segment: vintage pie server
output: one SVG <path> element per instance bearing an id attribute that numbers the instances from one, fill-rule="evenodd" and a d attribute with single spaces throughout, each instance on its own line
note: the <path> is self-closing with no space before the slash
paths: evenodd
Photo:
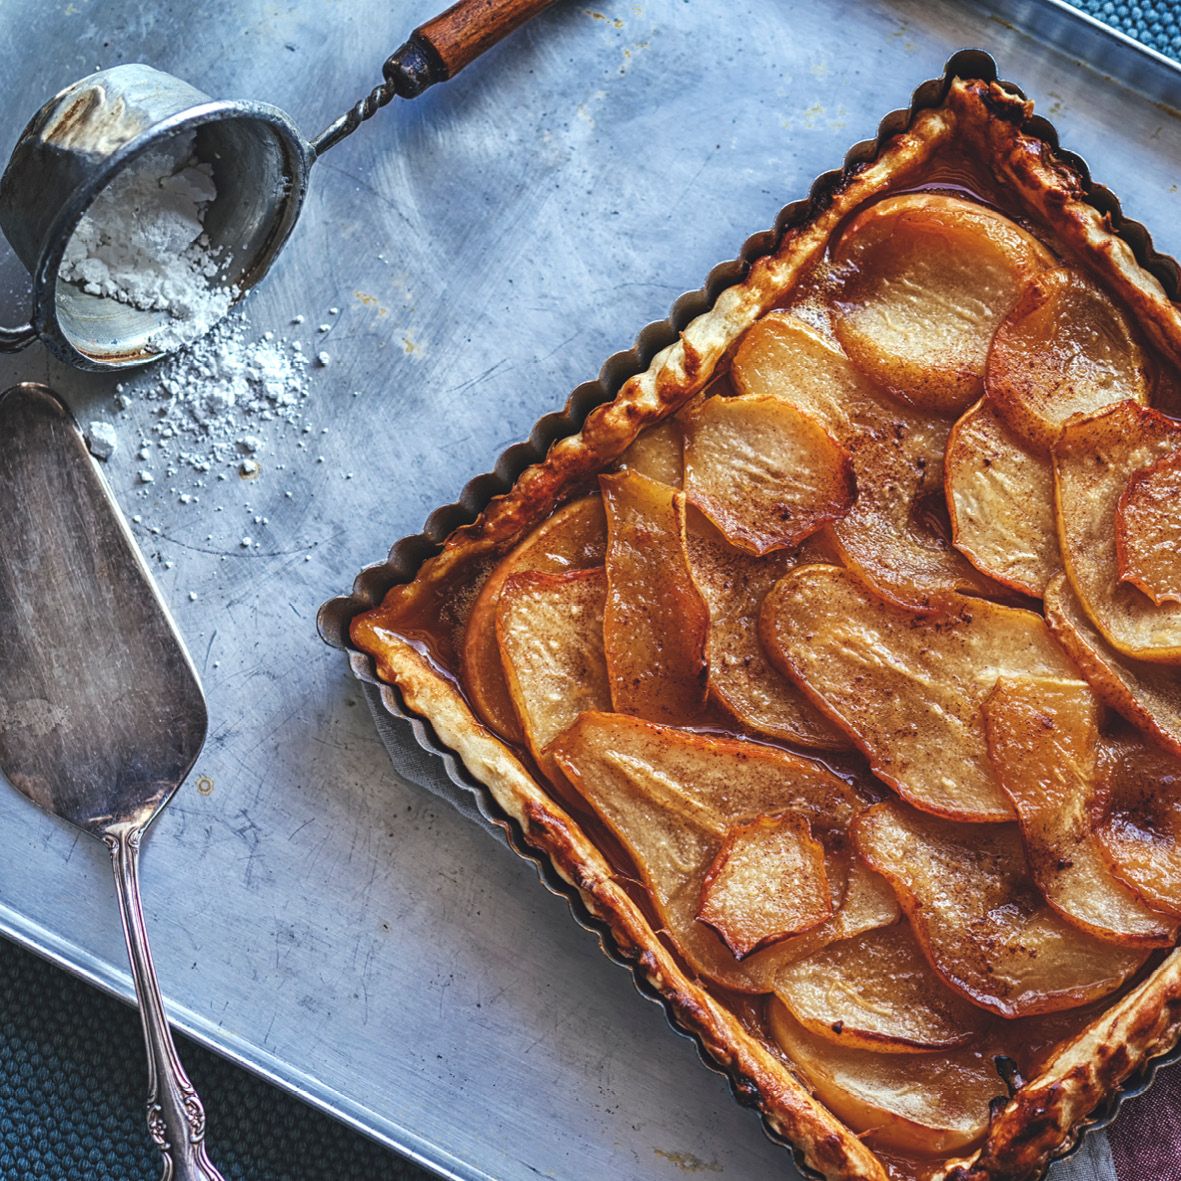
<path id="1" fill-rule="evenodd" d="M 182 1068 L 170 1033 L 152 961 L 139 894 L 138 857 L 143 833 L 185 778 L 204 742 L 208 716 L 201 686 L 183 642 L 69 410 L 47 387 L 23 383 L 0 395 L 0 771 L 33 802 L 104 842 L 111 853 L 124 933 L 148 1051 L 149 1079 L 148 1126 L 164 1158 L 163 1181 L 222 1181 L 204 1152 L 204 1107 Z"/>
<path id="2" fill-rule="evenodd" d="M 127 369 L 156 359 L 162 353 L 147 342 L 169 317 L 167 312 L 140 309 L 89 294 L 57 277 L 64 251 L 83 213 L 117 173 L 140 156 L 175 136 L 196 133 L 196 156 L 212 163 L 218 194 L 206 214 L 205 227 L 213 246 L 228 256 L 224 280 L 241 296 L 264 276 L 295 225 L 305 196 L 311 164 L 394 98 L 415 98 L 432 85 L 450 78 L 554 0 L 462 0 L 418 29 L 383 65 L 384 82 L 312 140 L 306 140 L 286 113 L 266 103 L 215 99 L 174 76 L 143 64 L 124 64 L 86 76 L 50 99 L 24 129 L 0 181 L 0 227 L 32 277 L 33 312 L 28 324 L 0 328 L 0 351 L 16 351 L 39 337 L 60 359 L 84 369 L 103 370 Z"/>

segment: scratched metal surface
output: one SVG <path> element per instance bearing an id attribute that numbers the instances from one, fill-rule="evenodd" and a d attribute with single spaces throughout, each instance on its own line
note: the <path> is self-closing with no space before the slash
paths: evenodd
<path id="1" fill-rule="evenodd" d="M 197 504 L 181 504 L 164 481 L 138 486 L 131 425 L 107 471 L 192 648 L 209 696 L 211 735 L 194 773 L 153 833 L 143 871 L 156 954 L 176 1020 L 193 1034 L 444 1173 L 475 1177 L 786 1177 L 791 1166 L 694 1054 L 511 852 L 393 770 L 342 658 L 315 638 L 315 608 L 460 489 L 601 363 L 792 200 L 962 45 L 985 47 L 1028 92 L 1167 252 L 1181 253 L 1180 136 L 1176 75 L 1113 40 L 1077 40 L 1079 50 L 1141 90 L 1093 72 L 1043 39 L 1063 35 L 1049 7 L 1002 0 L 1007 17 L 1035 24 L 1041 40 L 998 18 L 996 9 L 948 0 L 691 1 L 673 6 L 610 0 L 599 11 L 564 3 L 446 87 L 384 113 L 315 168 L 303 222 L 248 313 L 259 331 L 341 307 L 327 344 L 335 360 L 313 376 L 314 451 L 301 450 L 291 428 L 270 431 L 260 480 L 212 484 Z M 7 146 L 45 96 L 89 70 L 137 59 L 175 71 L 209 92 L 278 102 L 312 133 L 372 84 L 382 58 L 431 7 L 420 0 L 316 4 L 261 0 L 144 5 L 137 0 L 6 0 L 0 18 L 0 62 L 9 99 L 0 113 L 0 142 Z M 0 793 L 0 928 L 107 988 L 129 994 L 102 853 L 7 790 Z M 0 362 L 0 382 L 43 379 L 63 393 L 83 420 L 106 415 L 113 382 L 64 370 L 37 350 Z M 20 314 L 20 286 L 5 263 L 4 318 Z M 1060 1173 L 1082 1179 L 1090 1156 Z M 243 551 L 245 531 L 263 543 Z"/>

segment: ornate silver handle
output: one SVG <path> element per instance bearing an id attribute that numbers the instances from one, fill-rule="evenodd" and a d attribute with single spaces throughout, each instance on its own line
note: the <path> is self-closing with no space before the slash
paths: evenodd
<path id="1" fill-rule="evenodd" d="M 206 1119 L 202 1102 L 186 1076 L 173 1043 L 151 955 L 141 902 L 138 877 L 138 860 L 143 828 L 131 827 L 106 834 L 103 838 L 111 853 L 122 922 L 146 1042 L 149 1073 L 147 1119 L 150 1132 L 163 1157 L 162 1181 L 224 1181 L 208 1158 L 204 1144 Z"/>

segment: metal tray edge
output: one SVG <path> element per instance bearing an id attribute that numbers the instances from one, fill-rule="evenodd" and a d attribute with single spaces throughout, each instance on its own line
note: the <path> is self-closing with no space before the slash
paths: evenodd
<path id="1" fill-rule="evenodd" d="M 744 242 L 737 257 L 712 267 L 702 287 L 677 297 L 666 320 L 649 323 L 638 334 L 631 348 L 608 357 L 597 377 L 575 387 L 562 410 L 543 415 L 526 439 L 503 451 L 492 470 L 470 479 L 455 502 L 432 511 L 420 533 L 397 540 L 384 560 L 366 566 L 356 575 L 351 593 L 326 600 L 317 613 L 317 628 L 325 643 L 347 652 L 353 676 L 376 689 L 387 715 L 408 724 L 419 747 L 440 758 L 451 783 L 472 795 L 485 822 L 502 831 L 511 850 L 533 865 L 543 886 L 566 901 L 577 923 L 596 936 L 605 956 L 630 970 L 637 992 L 662 1006 L 671 1029 L 694 1042 L 703 1065 L 726 1078 L 733 1096 L 742 1106 L 757 1107 L 758 1096 L 711 1056 L 698 1035 L 678 1022 L 668 1001 L 647 981 L 634 960 L 620 952 L 607 924 L 590 915 L 576 889 L 556 873 L 546 857 L 529 848 L 518 825 L 500 809 L 486 787 L 467 772 L 456 753 L 439 740 L 428 720 L 408 710 L 396 688 L 380 680 L 374 659 L 351 644 L 348 627 L 357 615 L 379 604 L 391 587 L 412 580 L 423 563 L 438 552 L 452 531 L 475 520 L 493 498 L 506 492 L 526 467 L 542 461 L 551 444 L 578 431 L 593 408 L 612 399 L 629 378 L 644 371 L 658 352 L 673 343 L 692 319 L 709 308 L 724 289 L 741 281 L 753 260 L 771 252 L 788 229 L 805 220 L 850 170 L 874 158 L 885 139 L 905 129 L 917 113 L 940 102 L 955 76 L 996 82 L 1024 98 L 1021 87 L 999 78 L 995 59 L 985 50 L 964 48 L 947 59 L 942 77 L 924 81 L 913 92 L 910 105 L 885 114 L 873 139 L 860 141 L 848 149 L 841 166 L 817 176 L 804 199 L 791 202 L 780 211 L 772 229 L 755 233 Z M 1036 114 L 1026 123 L 1026 131 L 1049 144 L 1058 158 L 1078 172 L 1087 201 L 1109 217 L 1112 229 L 1130 245 L 1138 262 L 1160 281 L 1171 301 L 1181 299 L 1181 264 L 1155 249 L 1150 231 L 1141 223 L 1124 216 L 1118 199 L 1109 188 L 1094 182 L 1085 159 L 1061 146 L 1056 128 L 1045 117 Z M 1113 1125 L 1125 1101 L 1140 1096 L 1152 1086 L 1160 1069 L 1181 1061 L 1181 1043 L 1149 1059 L 1064 1138 L 1037 1180 L 1042 1181 L 1051 1164 L 1075 1155 L 1088 1135 Z M 824 1181 L 824 1176 L 807 1165 L 800 1149 L 759 1118 L 766 1137 L 790 1151 L 797 1167 L 808 1181 Z"/>

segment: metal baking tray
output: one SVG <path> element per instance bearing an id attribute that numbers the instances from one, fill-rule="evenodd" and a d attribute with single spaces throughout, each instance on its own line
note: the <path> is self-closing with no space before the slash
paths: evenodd
<path id="1" fill-rule="evenodd" d="M 450 787 L 437 757 L 422 751 L 404 723 L 389 722 L 395 771 L 345 662 L 314 635 L 315 608 L 396 537 L 415 533 L 432 506 L 452 502 L 465 473 L 479 472 L 643 324 L 664 317 L 670 302 L 827 169 L 963 45 L 983 46 L 1018 81 L 1168 254 L 1181 254 L 1181 196 L 1172 188 L 1181 151 L 1181 81 L 1174 66 L 1054 4 L 947 0 L 842 0 L 787 8 L 770 0 L 655 5 L 611 0 L 591 7 L 559 5 L 449 85 L 380 118 L 328 159 L 297 234 L 248 310 L 256 327 L 285 332 L 296 313 L 307 315 L 306 342 L 331 305 L 342 311 L 326 343 L 333 365 L 315 372 L 308 435 L 268 434 L 261 480 L 210 485 L 196 504 L 179 505 L 166 482 L 136 484 L 135 402 L 107 472 L 203 672 L 213 721 L 210 743 L 152 839 L 144 861 L 156 955 L 176 1023 L 204 1042 L 448 1177 L 614 1176 L 661 1181 L 697 1174 L 755 1180 L 792 1175 L 790 1161 L 666 1025 L 518 859 L 417 785 Z M 433 6 L 360 0 L 331 9 L 258 0 L 209 0 L 197 36 L 174 7 L 106 0 L 71 6 L 9 0 L 3 16 L 38 53 L 0 43 L 14 101 L 0 111 L 0 142 L 10 144 L 39 98 L 90 68 L 138 58 L 185 76 L 209 91 L 275 101 L 314 129 L 370 86 L 377 63 Z M 0 930 L 122 997 L 130 993 L 108 907 L 104 859 L 9 791 L 0 792 Z M 0 361 L 0 387 L 34 376 L 63 392 L 83 422 L 109 413 L 111 381 L 68 372 L 35 351 Z M 248 531 L 265 545 L 247 555 L 237 542 Z"/>

